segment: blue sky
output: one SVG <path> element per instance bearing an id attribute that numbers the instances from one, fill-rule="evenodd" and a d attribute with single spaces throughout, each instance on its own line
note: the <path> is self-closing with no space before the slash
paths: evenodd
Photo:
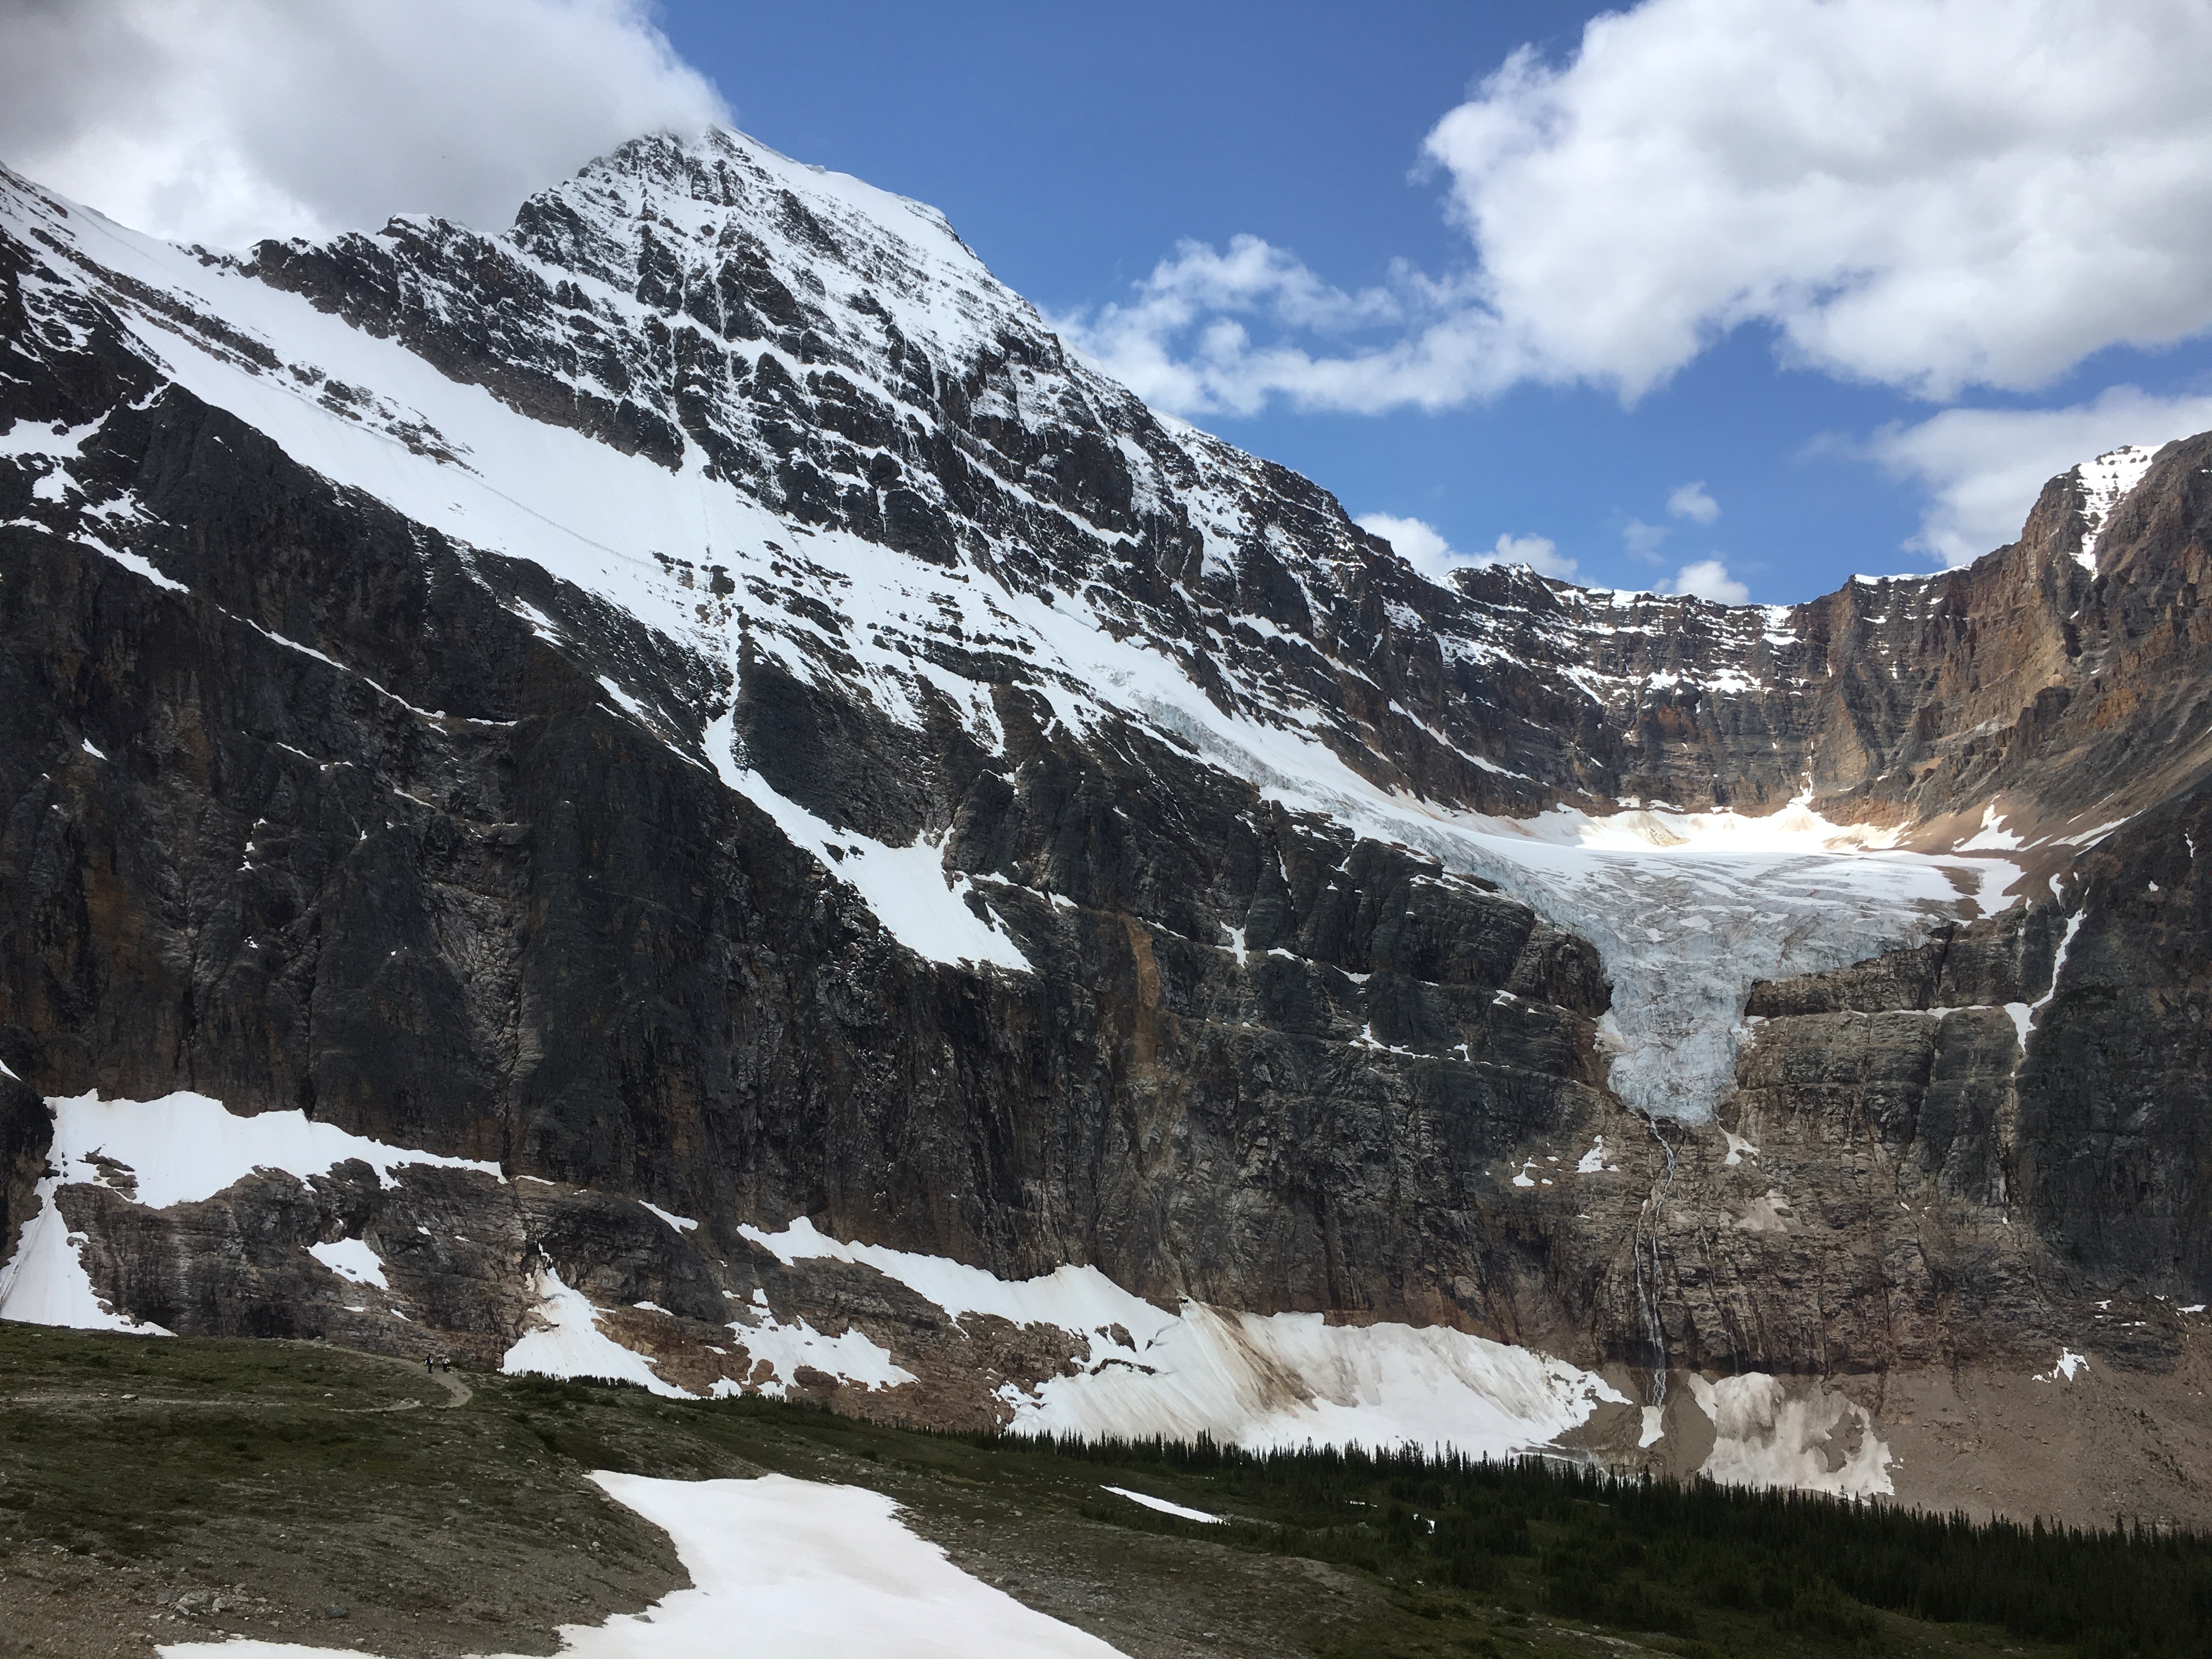
<path id="1" fill-rule="evenodd" d="M 0 160 L 146 231 L 220 246 L 377 225 L 411 210 L 502 228 L 522 197 L 639 132 L 725 118 L 786 152 L 932 203 L 1082 351 L 1155 403 L 1320 481 L 1421 563 L 1516 556 L 1585 581 L 1785 602 L 1833 589 L 1850 574 L 1935 570 L 2009 539 L 2045 478 L 2106 448 L 2212 428 L 2211 0 L 1625 0 L 1621 11 L 1523 0 L 1209 0 L 1204 3 L 868 0 L 74 0 L 67 6 L 0 7 Z"/>
<path id="2" fill-rule="evenodd" d="M 1475 248 L 1444 211 L 1448 181 L 1420 154 L 1429 130 L 1524 44 L 1558 64 L 1574 58 L 1592 5 L 1518 3 L 1120 3 L 1112 8 L 975 3 L 936 8 L 835 0 L 789 8 L 672 0 L 662 14 L 669 40 L 729 99 L 739 125 L 781 149 L 938 204 L 1000 276 L 1057 317 L 1118 301 L 1185 238 L 1223 246 L 1238 233 L 1260 236 L 1346 290 L 1382 282 L 1394 258 L 1439 276 L 1474 266 Z M 1278 398 L 1259 415 L 1194 412 L 1200 424 L 1320 480 L 1353 511 L 1425 520 L 1460 550 L 1491 549 L 1500 534 L 1549 538 L 1585 581 L 1644 587 L 1716 554 L 1757 600 L 1789 601 L 1832 589 L 1850 573 L 1936 569 L 1941 561 L 1904 545 L 1919 531 L 1929 490 L 1866 457 L 1863 441 L 1887 422 L 1918 423 L 1944 407 L 1882 386 L 1777 362 L 1775 328 L 1753 320 L 1628 407 L 1611 386 L 1522 385 L 1460 409 L 1304 413 Z M 2004 410 L 2075 405 L 2119 383 L 2163 394 L 2204 389 L 2212 356 L 2201 340 L 2160 350 L 2108 349 L 2027 394 L 1968 389 L 1967 405 Z M 1667 512 L 1670 494 L 1698 481 L 1721 510 L 1709 525 Z M 1623 542 L 1632 520 L 1666 531 L 1639 560 Z M 2154 435 L 2117 416 L 2096 447 Z"/>

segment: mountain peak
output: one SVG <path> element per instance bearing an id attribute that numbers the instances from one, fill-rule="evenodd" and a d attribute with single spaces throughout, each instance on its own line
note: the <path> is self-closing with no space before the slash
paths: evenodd
<path id="1" fill-rule="evenodd" d="M 2130 444 L 2109 450 L 2070 469 L 2080 485 L 2082 532 L 2076 558 L 2093 574 L 2097 568 L 2096 547 L 2104 527 L 2118 502 L 2142 481 L 2158 453 L 2154 448 Z"/>
<path id="2" fill-rule="evenodd" d="M 680 286 L 690 309 L 722 310 L 705 297 L 710 289 L 728 287 L 725 272 L 732 257 L 763 267 L 792 291 L 881 315 L 905 334 L 964 360 L 1008 328 L 1041 332 L 1044 325 L 1032 307 L 998 281 L 937 209 L 823 167 L 801 163 L 730 127 L 715 126 L 696 135 L 650 134 L 631 140 L 525 203 L 507 238 L 529 252 L 565 266 L 584 253 L 613 271 L 635 272 L 651 283 L 656 265 L 672 294 Z"/>

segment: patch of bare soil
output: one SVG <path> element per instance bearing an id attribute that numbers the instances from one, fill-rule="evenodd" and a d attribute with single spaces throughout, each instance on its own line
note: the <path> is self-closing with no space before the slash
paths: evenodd
<path id="1" fill-rule="evenodd" d="M 2142 1523 L 2212 1531 L 2212 1493 L 2201 1472 L 2212 1468 L 2212 1335 L 2192 1329 L 2172 1371 L 2118 1369 L 2100 1358 L 2092 1335 L 2069 1378 L 2059 1365 L 2041 1375 L 1975 1367 L 1954 1373 L 1898 1373 L 1887 1379 L 1879 1413 L 1897 1462 L 1891 1467 L 1899 1502 L 1927 1509 L 2026 1519 L 2036 1514 L 2081 1527 L 2110 1526 L 2117 1515 Z"/>

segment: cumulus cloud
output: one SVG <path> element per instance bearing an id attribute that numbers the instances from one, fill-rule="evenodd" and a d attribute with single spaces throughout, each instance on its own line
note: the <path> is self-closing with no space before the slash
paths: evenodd
<path id="1" fill-rule="evenodd" d="M 695 131 L 727 114 L 713 86 L 677 57 L 639 0 L 10 0 L 0 8 L 0 161 L 131 226 L 177 239 L 238 246 L 258 238 L 380 226 L 394 212 L 434 211 L 489 230 L 504 227 L 520 200 L 627 138 L 656 130 Z"/>
<path id="2" fill-rule="evenodd" d="M 1559 580 L 1571 580 L 1577 568 L 1576 560 L 1560 556 L 1553 541 L 1542 536 L 1501 534 L 1490 550 L 1467 554 L 1453 548 L 1440 530 L 1423 520 L 1383 514 L 1371 514 L 1360 516 L 1354 522 L 1389 542 L 1401 557 L 1431 580 L 1443 581 L 1454 567 L 1521 564 Z"/>
<path id="3" fill-rule="evenodd" d="M 1711 525 L 1720 516 L 1720 508 L 1716 500 L 1707 492 L 1702 481 L 1681 484 L 1668 495 L 1666 510 L 1673 516 L 1703 525 Z"/>
<path id="4" fill-rule="evenodd" d="M 1701 480 L 1680 485 L 1669 494 L 1665 505 L 1668 515 L 1702 526 L 1711 525 L 1720 516 L 1721 509 L 1716 499 L 1706 489 Z M 1623 546 L 1628 556 L 1650 564 L 1660 563 L 1659 549 L 1671 533 L 1671 526 L 1631 518 L 1622 529 Z"/>
<path id="5" fill-rule="evenodd" d="M 1353 292 L 1328 285 L 1294 256 L 1256 237 L 1240 234 L 1224 251 L 1188 240 L 1137 285 L 1133 300 L 1052 319 L 1054 326 L 1076 349 L 1153 405 L 1187 414 L 1255 414 L 1279 396 L 1299 408 L 1375 413 L 1409 405 L 1433 411 L 1465 403 L 1471 396 L 1504 390 L 1516 376 L 1496 319 L 1471 302 L 1464 288 L 1428 279 L 1402 262 L 1393 264 L 1385 283 Z M 1287 337 L 1290 332 L 1334 339 L 1381 326 L 1389 333 L 1379 343 L 1317 352 Z M 1249 324 L 1267 328 L 1270 338 L 1255 343 Z"/>
<path id="6" fill-rule="evenodd" d="M 1905 546 L 1948 566 L 1960 566 L 2015 538 L 2041 488 L 2051 478 L 2103 452 L 2131 443 L 2154 448 L 2172 440 L 2212 428 L 2212 395 L 2158 396 L 2121 386 L 2088 403 L 2047 410 L 1951 409 L 1915 424 L 1884 427 L 1863 449 L 1894 474 L 1919 483 L 1930 498 L 1918 532 Z"/>
<path id="7" fill-rule="evenodd" d="M 2169 342 L 2212 325 L 2212 295 L 2200 279 L 2212 242 L 2212 107 L 2202 96 L 2201 65 L 2212 55 L 2212 11 L 2197 0 L 1656 0 L 1589 24 L 1577 58 L 1555 70 L 1524 50 L 1433 130 L 1426 151 L 1451 173 L 1455 208 L 1481 248 L 1489 301 L 1557 371 L 1613 382 L 1632 397 L 1668 376 L 1727 329 L 1757 320 L 1777 327 L 1796 359 L 1837 374 L 1943 398 L 1972 384 L 2031 388 L 2105 345 Z"/>
<path id="8" fill-rule="evenodd" d="M 2100 348 L 2171 343 L 2212 326 L 2212 100 L 2203 97 L 2203 65 L 2212 59 L 2212 5 L 2183 0 L 1648 0 L 1590 21 L 1573 58 L 1555 66 L 1523 48 L 1433 128 L 1423 153 L 1447 178 L 1451 213 L 1469 235 L 1475 263 L 1462 275 L 1435 282 L 1400 268 L 1376 296 L 1335 291 L 1283 252 L 1244 238 L 1226 256 L 1188 247 L 1152 273 L 1132 304 L 1073 321 L 1075 343 L 1150 398 L 1189 412 L 1247 412 L 1279 396 L 1301 406 L 1353 410 L 1453 407 L 1526 380 L 1603 384 L 1632 402 L 1735 328 L 1769 327 L 1789 362 L 1944 401 L 1976 385 L 2020 390 L 2041 386 Z M 1320 317 L 1397 325 L 1390 339 L 1347 346 L 1304 319 Z M 1250 264 L 1266 278 L 1218 304 L 1206 286 L 1215 264 Z"/>
<path id="9" fill-rule="evenodd" d="M 1730 576 L 1723 561 L 1717 556 L 1684 565 L 1674 578 L 1661 584 L 1658 592 L 1693 596 L 1727 605 L 1743 605 L 1749 601 L 1749 590 L 1745 583 Z"/>

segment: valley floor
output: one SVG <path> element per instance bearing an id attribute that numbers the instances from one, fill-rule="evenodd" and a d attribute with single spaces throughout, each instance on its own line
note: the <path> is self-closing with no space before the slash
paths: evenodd
<path id="1" fill-rule="evenodd" d="M 772 1596 L 716 1583 L 684 1521 L 686 1504 L 809 1498 L 792 1516 L 836 1508 L 856 1540 L 891 1528 L 865 1551 L 884 1570 L 855 1580 L 854 1644 L 842 1650 L 817 1632 L 791 1653 L 892 1654 L 860 1620 L 863 1601 L 912 1592 L 916 1638 L 1060 1621 L 1067 1653 L 1095 1650 L 1083 1632 L 1133 1659 L 1311 1653 L 1318 1659 L 1427 1654 L 2036 1654 L 2058 1651 L 1984 1632 L 1852 1611 L 1844 1628 L 1780 1631 L 1769 1613 L 1700 1606 L 1674 1636 L 1592 1626 L 1549 1612 L 1531 1559 L 1484 1589 L 1451 1589 L 1340 1556 L 1335 1565 L 1281 1549 L 1274 1516 L 1237 1484 L 1143 1460 L 1093 1462 L 1033 1448 L 905 1431 L 770 1401 L 671 1402 L 631 1389 L 491 1376 L 432 1376 L 377 1356 L 304 1343 L 141 1339 L 0 1324 L 0 1656 L 142 1656 L 215 1644 L 235 1656 L 335 1650 L 398 1659 L 558 1651 L 564 1626 L 578 1652 L 695 1659 L 741 1628 L 747 1656 L 774 1653 Z M 687 1571 L 719 1596 L 714 1621 L 684 1609 Z M 1206 1514 L 1244 1514 L 1256 1525 L 1183 1520 L 1125 1493 Z"/>

